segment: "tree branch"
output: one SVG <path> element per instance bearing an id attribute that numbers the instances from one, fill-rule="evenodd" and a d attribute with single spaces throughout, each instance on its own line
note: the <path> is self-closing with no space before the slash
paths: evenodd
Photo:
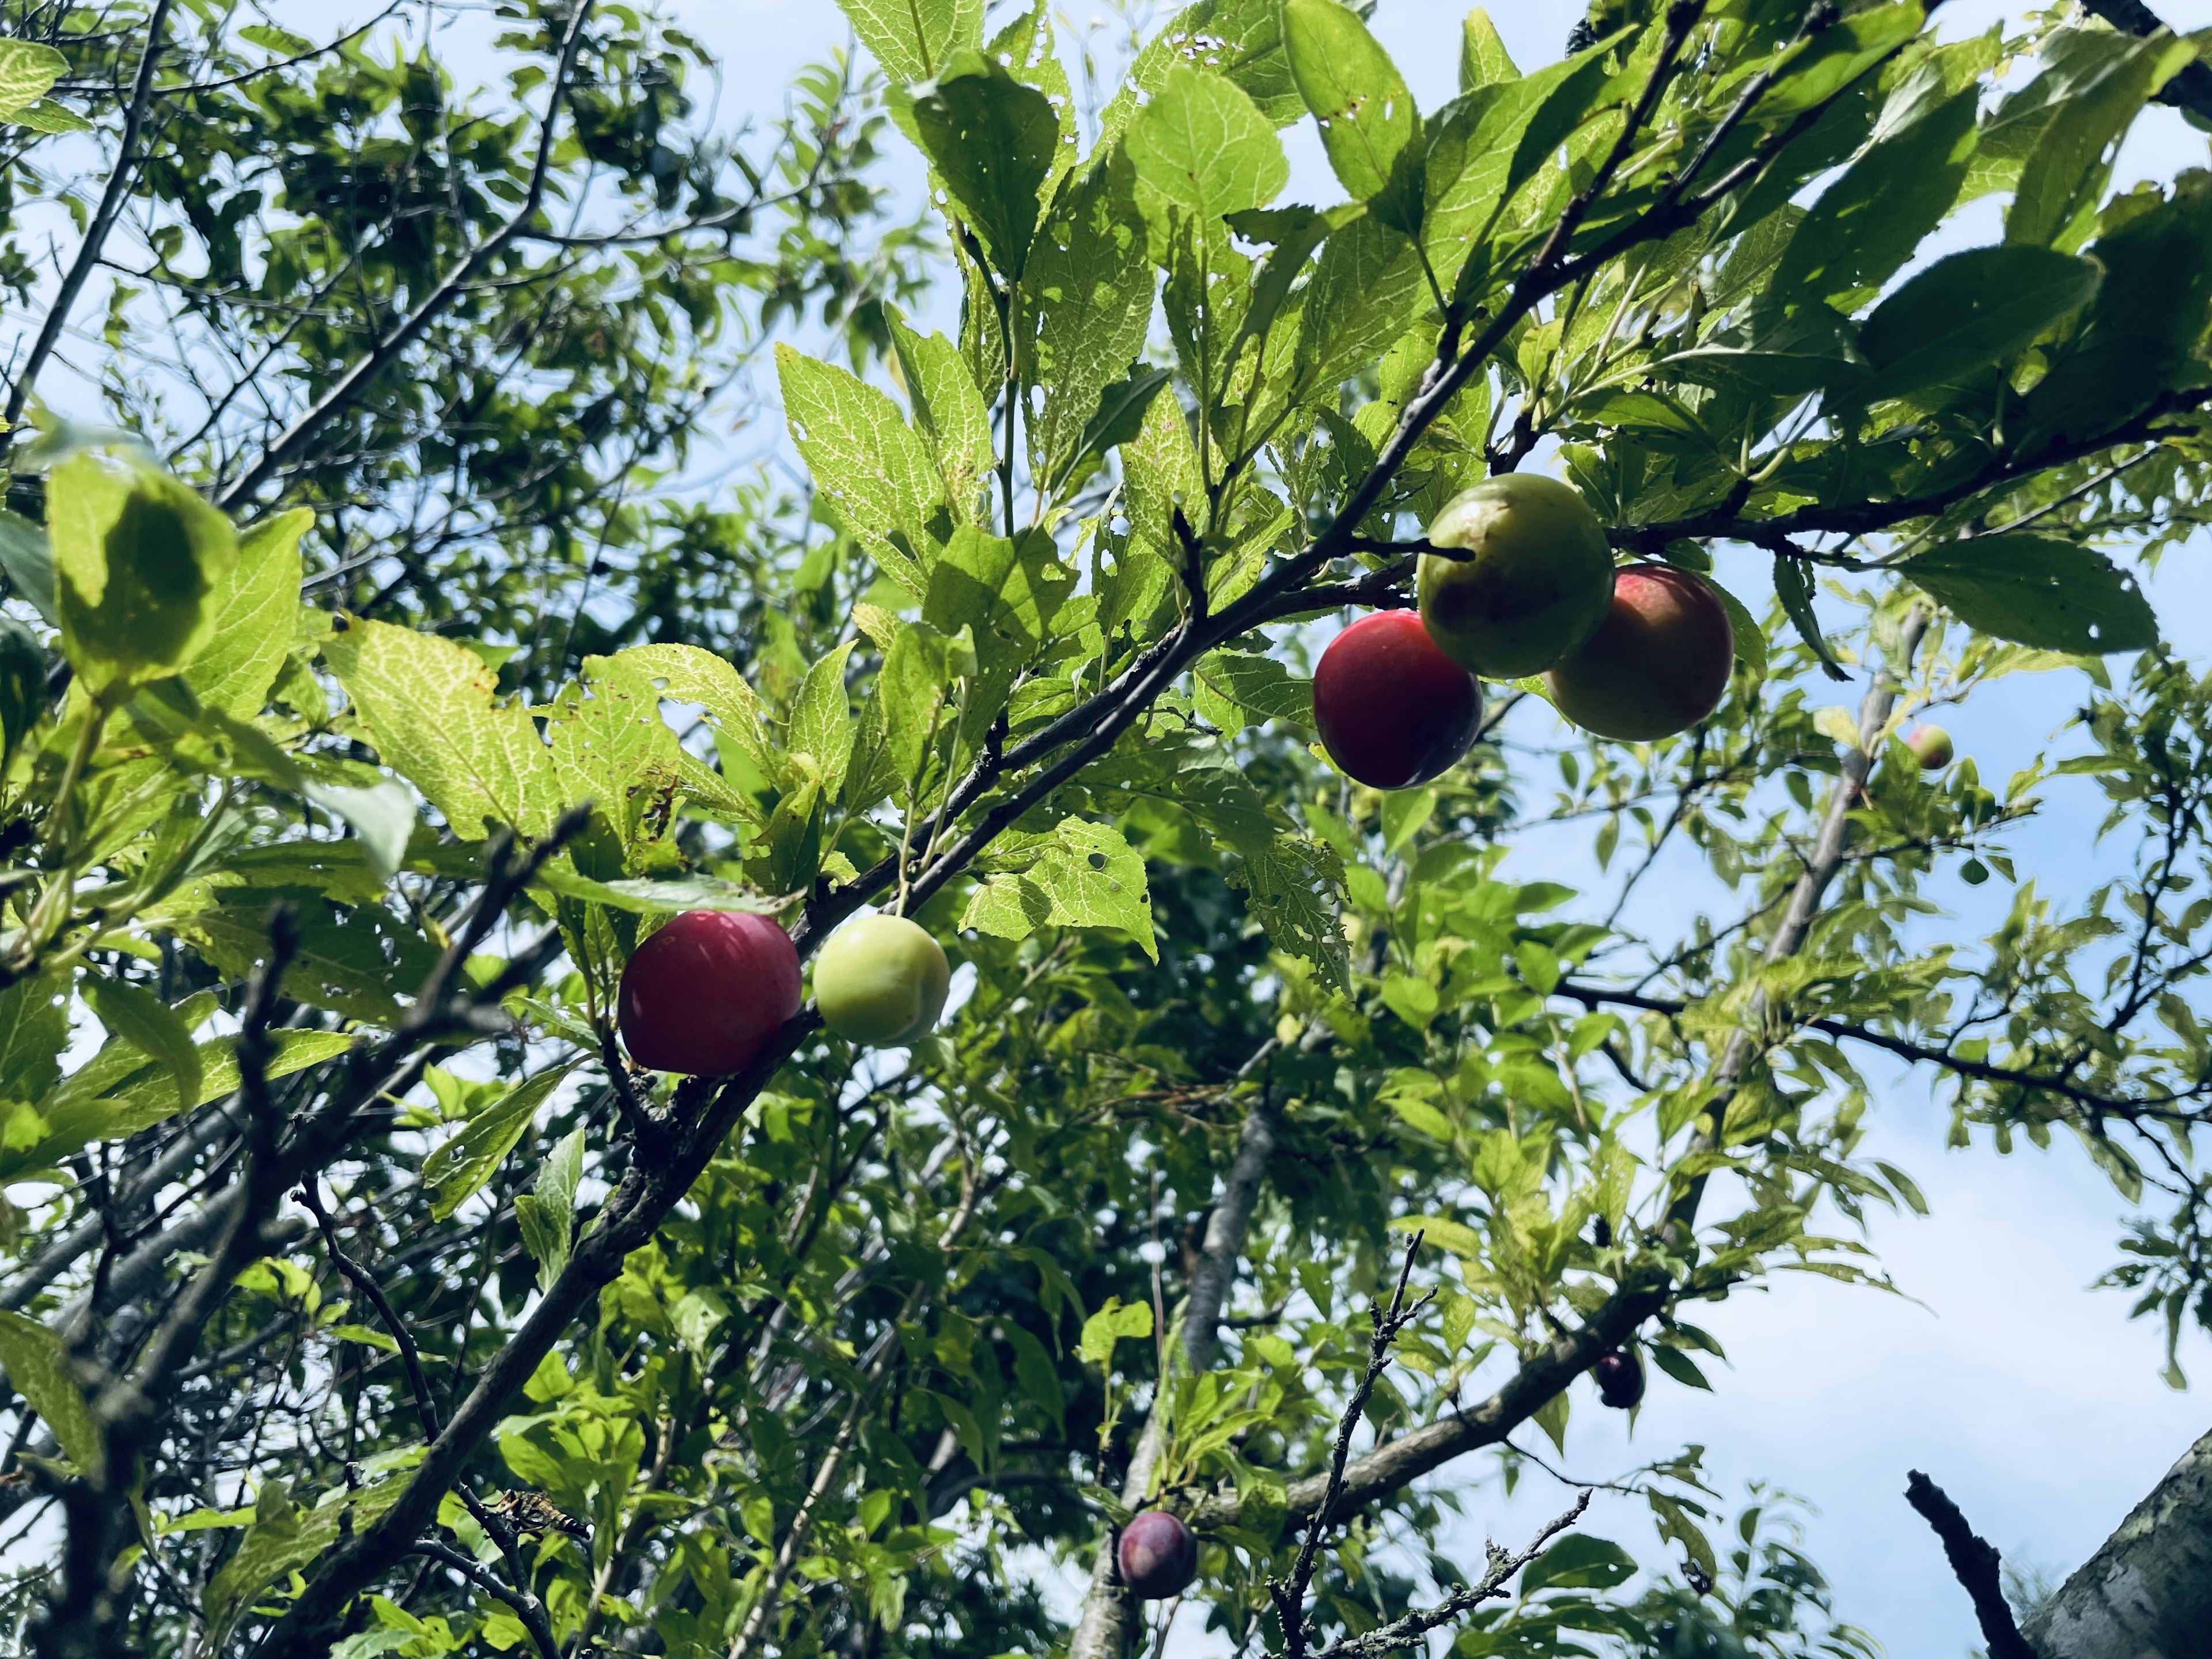
<path id="1" fill-rule="evenodd" d="M 419 1539 L 409 1553 L 440 1563 L 460 1573 L 466 1580 L 508 1607 L 526 1626 L 542 1659 L 560 1659 L 556 1640 L 544 1608 L 535 1596 L 509 1589 L 474 1561 L 438 1541 Z"/>
<path id="2" fill-rule="evenodd" d="M 451 272 L 413 312 L 381 338 L 266 448 L 252 466 L 216 494 L 216 504 L 231 512 L 240 511 L 286 464 L 301 452 L 397 357 L 408 348 L 522 232 L 541 207 L 553 155 L 558 118 L 595 0 L 578 0 L 566 31 L 550 83 L 538 149 L 524 198 L 509 217 Z"/>
<path id="3" fill-rule="evenodd" d="M 22 410 L 38 376 L 58 344 L 75 305 L 90 276 L 100 263 L 105 242 L 123 208 L 139 161 L 137 149 L 152 95 L 154 75 L 172 0 L 156 0 L 147 19 L 148 37 L 138 63 L 114 164 L 79 249 L 42 324 L 39 336 L 15 380 L 3 412 L 7 431 L 0 441 L 11 441 Z"/>
<path id="4" fill-rule="evenodd" d="M 1998 1552 L 1974 1532 L 1950 1498 L 1924 1474 L 1916 1469 L 1908 1473 L 1907 1501 L 1928 1522 L 1941 1540 L 1955 1577 L 1969 1594 L 1991 1659 L 2039 1659 L 2019 1630 L 2002 1590 Z"/>

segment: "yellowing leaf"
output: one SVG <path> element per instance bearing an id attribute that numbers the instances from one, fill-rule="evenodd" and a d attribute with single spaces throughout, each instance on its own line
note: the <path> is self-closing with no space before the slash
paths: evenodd
<path id="1" fill-rule="evenodd" d="M 532 837 L 547 834 L 562 805 L 556 765 L 527 710 L 516 702 L 497 702 L 494 672 L 473 653 L 457 644 L 415 630 L 348 617 L 324 645 L 324 654 L 350 696 L 368 736 L 385 762 L 416 784 L 463 840 L 482 840 L 501 824 Z"/>

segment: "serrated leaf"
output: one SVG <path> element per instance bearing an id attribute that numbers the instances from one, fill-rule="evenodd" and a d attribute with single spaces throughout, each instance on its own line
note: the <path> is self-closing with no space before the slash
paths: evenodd
<path id="1" fill-rule="evenodd" d="M 1485 8 L 1471 8 L 1463 19 L 1459 72 L 1459 91 L 1466 93 L 1489 83 L 1521 79 L 1521 74 Z"/>
<path id="2" fill-rule="evenodd" d="M 247 720 L 262 711 L 292 644 L 293 623 L 299 608 L 301 571 L 300 541 L 314 520 L 312 510 L 301 507 L 259 521 L 239 538 L 236 561 L 215 586 L 210 601 L 216 613 L 211 635 L 183 676 L 201 704 Z"/>
<path id="3" fill-rule="evenodd" d="M 446 639 L 363 618 L 346 617 L 323 645 L 324 656 L 349 695 L 366 734 L 385 763 L 416 785 L 464 842 L 483 839 L 501 824 L 532 838 L 546 835 L 563 805 L 557 767 L 528 711 L 519 701 L 498 702 L 495 673 L 474 653 Z"/>
<path id="4" fill-rule="evenodd" d="M 1283 0 L 1283 40 L 1294 82 L 1319 128 L 1327 154 L 1339 180 L 1355 200 L 1366 200 L 1379 194 L 1389 182 L 1399 155 L 1414 140 L 1420 124 L 1413 98 L 1401 75 L 1358 15 L 1334 0 Z"/>
<path id="5" fill-rule="evenodd" d="M 1772 574 L 1777 593 L 1803 642 L 1814 652 L 1828 678 L 1840 682 L 1849 677 L 1834 656 L 1824 635 L 1813 605 L 1812 587 L 1802 561 L 1785 554 L 1776 555 Z"/>
<path id="6" fill-rule="evenodd" d="M 1178 65 L 1169 72 L 1158 90 L 1132 122 L 1123 143 L 1140 180 L 1202 225 L 1212 227 L 1225 215 L 1266 205 L 1288 181 L 1288 164 L 1273 129 L 1241 88 L 1222 76 Z"/>
<path id="7" fill-rule="evenodd" d="M 1054 475 L 1051 493 L 1057 498 L 1112 451 L 1138 437 L 1152 401 L 1170 384 L 1172 377 L 1169 369 L 1133 368 L 1126 379 L 1107 386 L 1099 395 L 1098 405 L 1074 445 L 1063 468 Z"/>
<path id="8" fill-rule="evenodd" d="M 1045 94 L 1015 79 L 1001 64 L 973 49 L 952 52 L 927 87 L 919 88 L 910 112 L 920 143 L 963 219 L 981 240 L 994 268 L 1017 281 L 1024 269 L 1039 211 L 1038 191 L 1053 167 L 1061 137 L 1058 114 Z"/>
<path id="9" fill-rule="evenodd" d="M 1519 1593 L 1526 1598 L 1548 1589 L 1613 1589 L 1633 1577 L 1639 1569 L 1635 1560 L 1619 1545 L 1588 1534 L 1572 1534 L 1552 1547 L 1522 1571 Z"/>
<path id="10" fill-rule="evenodd" d="M 661 878 L 629 878 L 609 881 L 592 879 L 557 860 L 541 868 L 536 884 L 556 895 L 636 914 L 670 913 L 697 909 L 775 915 L 782 907 L 777 902 L 763 898 L 735 884 L 705 876 Z"/>
<path id="11" fill-rule="evenodd" d="M 1705 585 L 1717 597 L 1729 617 L 1735 659 L 1755 677 L 1765 676 L 1768 659 L 1767 645 L 1763 628 L 1751 612 L 1733 595 L 1709 576 L 1704 578 Z"/>
<path id="12" fill-rule="evenodd" d="M 58 584 L 55 591 L 65 652 L 88 691 L 113 707 L 142 685 L 181 671 L 213 637 L 218 592 L 237 559 L 237 539 L 228 518 L 185 483 L 143 465 L 113 461 L 97 453 L 83 453 L 61 463 L 49 474 L 46 513 Z"/>
<path id="13" fill-rule="evenodd" d="M 4 574 L 15 592 L 30 603 L 50 626 L 59 627 L 60 617 L 55 589 L 55 574 L 51 544 L 46 528 L 4 509 L 0 509 L 0 574 Z"/>
<path id="14" fill-rule="evenodd" d="M 50 1429 L 64 1455 L 89 1478 L 97 1482 L 105 1473 L 106 1441 L 72 1374 L 68 1347 L 60 1336 L 36 1321 L 13 1311 L 0 1311 L 0 1363 L 10 1383 Z"/>
<path id="15" fill-rule="evenodd" d="M 1194 670 L 1195 702 L 1200 715 L 1232 737 L 1247 724 L 1278 719 L 1310 730 L 1312 724 L 1312 682 L 1293 677 L 1278 659 L 1255 653 L 1216 651 L 1201 659 Z"/>
<path id="16" fill-rule="evenodd" d="M 422 1182 L 430 1194 L 433 1218 L 442 1221 L 484 1184 L 531 1125 L 538 1109 L 572 1067 L 564 1064 L 529 1079 L 472 1115 L 460 1132 L 426 1155 L 422 1166 Z"/>
<path id="17" fill-rule="evenodd" d="M 178 1110 L 186 1109 L 198 1102 L 202 1077 L 201 1060 L 189 1030 L 175 1012 L 150 990 L 120 980 L 88 975 L 81 983 L 82 992 L 111 1035 L 129 1042 L 169 1073 L 174 1083 Z"/>
<path id="18" fill-rule="evenodd" d="M 560 796 L 564 802 L 592 801 L 599 817 L 615 831 L 630 869 L 641 867 L 642 850 L 665 841 L 685 771 L 678 736 L 660 716 L 660 691 L 642 666 L 623 658 L 586 658 L 584 684 L 564 687 L 547 712 L 544 736 L 557 773 Z"/>
<path id="19" fill-rule="evenodd" d="M 573 1233 L 575 1193 L 580 1180 L 586 1127 L 580 1122 L 543 1160 L 532 1194 L 516 1197 L 517 1218 L 526 1244 L 538 1266 L 538 1282 L 541 1290 L 549 1290 L 568 1262 Z"/>
<path id="20" fill-rule="evenodd" d="M 9 115 L 0 115 L 0 122 L 9 122 L 46 135 L 70 134 L 92 131 L 92 123 L 74 111 L 50 98 L 46 98 Z"/>
<path id="21" fill-rule="evenodd" d="M 1085 1322 L 1078 1347 L 1079 1357 L 1085 1362 L 1110 1371 L 1115 1346 L 1123 1338 L 1145 1338 L 1154 1334 L 1152 1309 L 1144 1302 L 1123 1304 L 1118 1297 L 1109 1297 L 1105 1304 Z"/>
<path id="22" fill-rule="evenodd" d="M 2007 243 L 2046 246 L 2060 242 L 2086 210 L 2093 210 L 2108 177 L 2107 158 L 2151 96 L 2197 54 L 2193 42 L 2169 38 L 2142 40 L 2111 63 L 2104 73 L 2070 91 L 2057 106 L 2027 160 L 2004 222 Z"/>
<path id="23" fill-rule="evenodd" d="M 979 486 L 995 464 L 988 410 L 955 342 L 939 334 L 921 335 L 894 313 L 888 318 L 891 337 L 915 423 L 930 447 L 957 520 L 974 523 Z"/>
<path id="24" fill-rule="evenodd" d="M 398 870 L 418 818 L 414 795 L 395 780 L 386 780 L 365 787 L 321 783 L 310 779 L 301 787 L 307 799 L 340 817 L 351 827 L 380 876 L 387 880 Z"/>
<path id="25" fill-rule="evenodd" d="M 1048 920 L 1055 926 L 1116 927 L 1131 934 L 1148 956 L 1157 962 L 1158 955 L 1144 860 L 1110 825 L 1067 817 L 1036 848 L 1034 860 L 1021 875 L 1051 905 Z"/>
<path id="26" fill-rule="evenodd" d="M 203 1600 L 211 1646 L 222 1646 L 239 1616 L 270 1586 L 328 1553 L 339 1540 L 342 1518 L 348 1531 L 362 1531 L 399 1498 L 410 1484 L 405 1477 L 395 1476 L 345 1495 L 334 1503 L 293 1511 L 288 1523 L 258 1521 L 247 1530 L 237 1550 L 209 1582 Z"/>
<path id="27" fill-rule="evenodd" d="M 838 0 L 862 44 L 876 57 L 895 88 L 929 79 L 957 50 L 981 45 L 985 8 L 984 0 Z"/>
<path id="28" fill-rule="evenodd" d="M 941 481 L 928 451 L 888 396 L 843 369 L 804 355 L 779 342 L 775 356 L 788 429 L 822 496 L 840 524 L 860 540 L 885 574 L 918 597 L 924 590 L 935 544 L 930 522 L 945 510 Z"/>
<path id="29" fill-rule="evenodd" d="M 2008 362 L 2059 321 L 2087 303 L 2096 293 L 2102 273 L 2094 262 L 2035 246 L 2004 246 L 1967 250 L 1938 261 L 1911 279 L 1868 317 L 1858 340 L 1869 368 L 1869 379 L 1850 390 L 1855 400 L 1869 403 L 1941 385 L 1986 366 Z"/>
<path id="30" fill-rule="evenodd" d="M 1070 476 L 1107 388 L 1125 374 L 1143 349 L 1153 307 L 1155 283 L 1142 219 L 1133 198 L 1133 170 L 1118 155 L 1090 167 L 1065 188 L 1033 246 L 1024 285 L 1039 307 L 1033 374 L 1043 393 L 1043 406 L 1031 432 L 1039 475 L 1061 481 Z"/>
<path id="31" fill-rule="evenodd" d="M 787 741 L 790 751 L 813 756 L 825 795 L 834 797 L 841 792 L 853 750 L 854 724 L 844 671 L 854 645 L 848 641 L 833 648 L 810 668 L 793 706 Z"/>
<path id="32" fill-rule="evenodd" d="M 38 42 L 19 39 L 0 39 L 0 120 L 14 119 L 46 96 L 54 84 L 69 69 L 69 60 L 55 48 Z"/>
<path id="33" fill-rule="evenodd" d="M 706 711 L 721 738 L 744 756 L 765 777 L 775 777 L 775 763 L 765 731 L 765 709 L 758 696 L 726 659 L 693 645 L 670 643 L 634 647 L 616 654 L 611 661 L 636 665 L 659 685 L 667 701 L 700 705 Z"/>
<path id="34" fill-rule="evenodd" d="M 1302 401 L 1317 398 L 1333 410 L 1341 383 L 1373 366 L 1405 331 L 1427 290 L 1417 252 L 1410 240 L 1374 218 L 1365 216 L 1333 233 L 1325 245 L 1306 291 L 1296 351 L 1297 395 Z"/>
<path id="35" fill-rule="evenodd" d="M 1646 1350 L 1659 1369 L 1674 1380 L 1688 1387 L 1710 1392 L 1712 1387 L 1698 1366 L 1679 1350 L 1659 1344 Z"/>
<path id="36" fill-rule="evenodd" d="M 2001 533 L 1942 544 L 1904 561 L 1899 571 L 1978 631 L 2041 648 L 2091 655 L 2145 649 L 2158 641 L 2157 619 L 2132 578 L 2098 551 L 2051 538 Z"/>

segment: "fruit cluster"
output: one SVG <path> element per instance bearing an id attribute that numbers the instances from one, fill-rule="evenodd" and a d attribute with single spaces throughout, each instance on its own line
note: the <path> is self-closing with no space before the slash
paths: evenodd
<path id="1" fill-rule="evenodd" d="M 1600 736 L 1652 742 L 1686 729 L 1711 714 L 1726 690 L 1735 649 L 1728 612 L 1714 589 L 1693 574 L 1668 564 L 1638 563 L 1616 568 L 1602 524 L 1571 487 L 1543 475 L 1512 473 L 1492 477 L 1460 494 L 1431 522 L 1418 574 L 1419 611 L 1375 612 L 1348 627 L 1324 651 L 1314 678 L 1315 720 L 1330 758 L 1347 776 L 1380 789 L 1402 788 L 1435 778 L 1466 753 L 1480 723 L 1480 678 L 1514 680 L 1544 673 L 1553 704 L 1566 719 Z"/>

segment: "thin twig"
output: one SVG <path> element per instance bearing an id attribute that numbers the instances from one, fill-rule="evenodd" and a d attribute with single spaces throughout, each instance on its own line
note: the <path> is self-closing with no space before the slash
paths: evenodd
<path id="1" fill-rule="evenodd" d="M 2039 1659 L 2019 1630 L 2002 1589 L 1999 1552 L 1975 1533 L 1951 1498 L 1923 1472 L 1909 1471 L 1905 1496 L 1910 1505 L 1927 1521 L 1940 1539 L 1955 1577 L 1970 1596 L 1991 1659 Z"/>

